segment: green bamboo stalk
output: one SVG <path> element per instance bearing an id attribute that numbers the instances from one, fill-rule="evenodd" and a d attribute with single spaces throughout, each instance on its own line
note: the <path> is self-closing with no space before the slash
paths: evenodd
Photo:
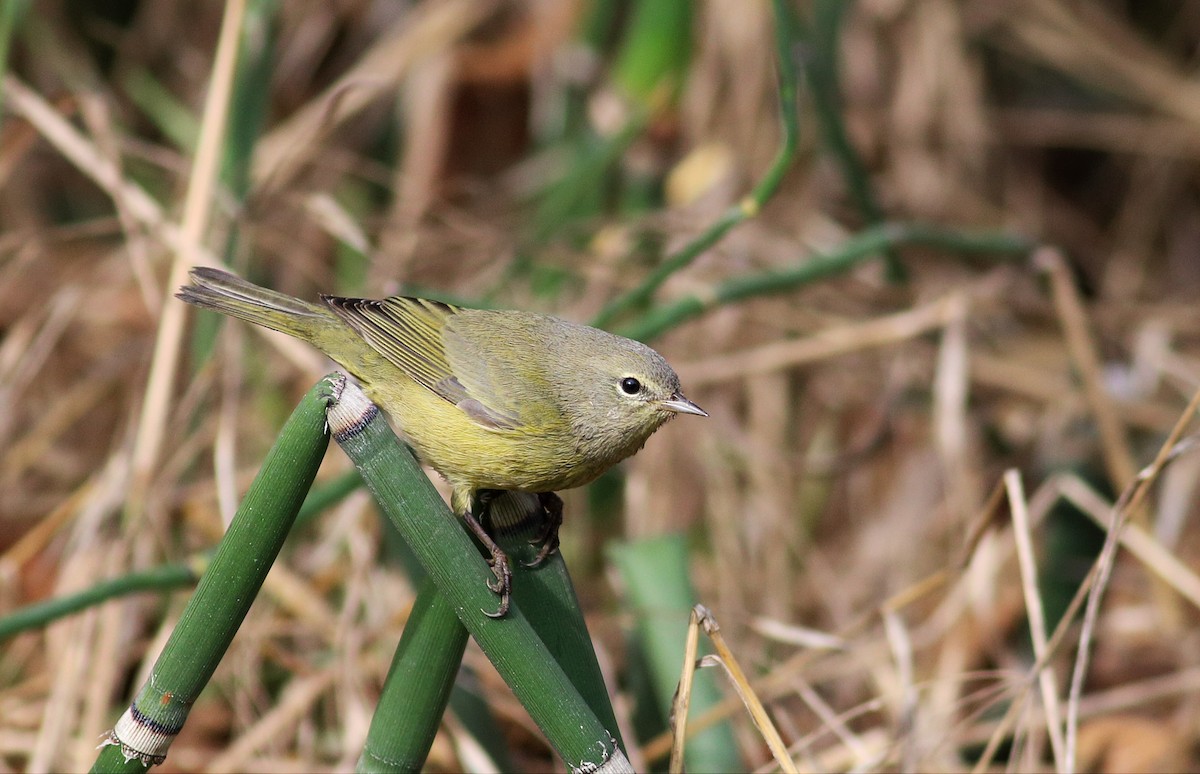
<path id="1" fill-rule="evenodd" d="M 424 708 L 403 698 L 411 692 L 416 695 L 433 693 L 427 688 L 413 686 L 412 680 L 450 684 L 448 710 L 458 718 L 465 732 L 472 735 L 499 771 L 515 771 L 508 748 L 489 706 L 480 694 L 476 676 L 469 666 L 461 663 L 463 649 L 455 646 L 460 635 L 464 643 L 469 635 L 450 606 L 433 584 L 436 596 L 430 600 L 417 599 L 414 609 L 424 605 L 428 608 L 419 619 L 415 612 L 406 625 L 403 638 L 423 639 L 426 645 L 406 647 L 402 639 L 401 648 L 406 648 L 401 662 L 399 651 L 384 684 L 363 752 L 357 764 L 358 771 L 403 770 L 419 770 L 420 763 L 426 758 L 445 708 L 427 702 Z M 411 726 L 392 737 L 392 715 L 408 716 Z M 432 660 L 424 660 L 424 651 L 432 643 L 447 654 L 437 653 Z"/>
<path id="2" fill-rule="evenodd" d="M 404 659 L 419 663 L 416 667 L 400 661 L 399 651 L 382 689 L 381 696 L 357 768 L 361 771 L 405 768 L 397 764 L 394 768 L 388 761 L 406 762 L 415 765 L 426 757 L 445 708 L 427 703 L 424 708 L 417 708 L 403 698 L 410 693 L 417 696 L 431 694 L 431 690 L 424 688 L 413 689 L 410 678 L 436 683 L 447 682 L 451 684 L 447 709 L 458 718 L 466 733 L 474 737 L 500 772 L 514 770 L 508 748 L 488 705 L 475 688 L 477 680 L 469 665 L 461 664 L 462 650 L 453 644 L 460 635 L 463 640 L 469 635 L 452 609 L 437 591 L 436 605 L 418 595 L 414 607 L 426 606 L 428 610 L 421 617 L 414 613 L 406 624 L 399 649 L 404 649 Z M 431 730 L 410 729 L 403 732 L 404 738 L 393 738 L 389 716 L 397 713 L 420 718 Z M 424 646 L 405 646 L 404 639 L 412 637 L 439 643 L 454 659 L 438 657 L 430 661 L 424 661 Z M 422 592 L 428 576 L 414 558 L 418 571 L 409 575 L 421 578 Z"/>
<path id="3" fill-rule="evenodd" d="M 41 628 L 59 619 L 110 600 L 137 593 L 148 591 L 164 592 L 193 585 L 199 575 L 189 564 L 169 564 L 103 581 L 81 592 L 25 606 L 14 611 L 0 619 L 0 641 L 26 630 Z"/>
<path id="4" fill-rule="evenodd" d="M 696 601 L 688 571 L 688 552 L 684 536 L 675 533 L 614 545 L 608 552 L 622 580 L 623 591 L 634 617 L 635 641 L 642 652 L 655 702 L 664 718 L 670 713 L 682 666 L 689 618 Z M 740 757 L 731 725 L 727 721 L 715 725 L 688 739 L 684 755 L 688 772 L 741 771 L 745 765 Z M 717 705 L 723 698 L 714 676 L 715 670 L 702 670 L 696 673 L 692 688 L 691 708 L 698 713 Z"/>
<path id="5" fill-rule="evenodd" d="M 613 300 L 600 311 L 591 323 L 596 327 L 607 327 L 623 314 L 648 303 L 657 289 L 672 275 L 688 266 L 700 255 L 721 240 L 733 227 L 757 215 L 775 193 L 795 158 L 799 141 L 797 68 L 793 50 L 797 36 L 794 14 L 786 0 L 774 0 L 776 43 L 779 85 L 779 113 L 782 135 L 780 147 L 767 171 L 747 196 L 731 207 L 694 240 L 666 259 L 638 286 Z"/>
<path id="6" fill-rule="evenodd" d="M 310 390 L 285 425 L 240 506 L 217 551 L 137 698 L 111 731 L 94 764 L 93 771 L 143 771 L 148 765 L 161 763 L 173 739 L 179 733 L 194 701 L 211 677 L 242 622 L 293 523 L 328 446 L 325 409 L 334 383 L 327 377 Z"/>
<path id="7" fill-rule="evenodd" d="M 376 408 L 355 385 L 345 382 L 329 412 L 329 423 L 335 438 L 355 464 L 385 514 L 397 526 L 455 612 L 565 762 L 575 770 L 628 771 L 628 762 L 615 741 L 615 729 L 607 729 L 580 695 L 531 626 L 517 602 L 503 619 L 492 619 L 484 612 L 495 609 L 497 598 L 486 585 L 493 576 L 484 559 L 421 470 L 412 454 L 400 444 Z M 514 583 L 527 582 L 527 573 L 519 573 Z"/>
<path id="8" fill-rule="evenodd" d="M 453 681 L 447 709 L 457 717 L 465 732 L 473 736 L 500 771 L 514 770 L 509 750 L 489 706 L 474 688 L 478 680 L 469 665 L 435 661 L 417 673 L 421 679 L 433 681 L 447 679 Z M 389 678 L 383 685 L 381 695 L 364 748 L 364 755 L 381 759 L 389 756 L 388 747 L 397 742 L 386 738 L 388 722 L 380 718 L 381 714 L 412 711 L 387 695 L 393 691 L 403 693 L 411 690 L 403 681 Z M 382 561 L 402 567 L 416 587 L 423 589 L 428 576 L 420 562 L 392 522 L 386 518 L 383 522 L 384 532 Z M 462 632 L 463 637 L 469 636 L 451 607 L 440 604 L 430 606 L 430 611 L 420 619 L 410 618 L 405 627 L 403 638 L 418 636 L 421 628 L 427 626 L 436 631 L 452 625 Z M 417 760 L 418 754 L 411 749 L 396 759 Z M 440 723 L 442 712 L 430 713 L 428 720 L 434 724 Z M 393 667 L 400 674 L 414 673 L 407 667 L 398 667 L 394 658 Z M 361 759 L 358 764 L 360 769 L 379 766 Z M 415 649 L 409 648 L 407 658 L 415 658 Z M 361 485 L 362 479 L 355 470 L 353 474 Z M 439 674 L 438 670 L 449 672 L 449 677 Z M 420 757 L 428 756 L 428 750 L 419 753 Z M 383 735 L 383 739 L 375 740 L 375 734 Z M 440 617 L 448 617 L 449 621 L 443 622 Z"/>
<path id="9" fill-rule="evenodd" d="M 419 770 L 427 754 L 449 697 L 457 712 L 475 717 L 478 708 L 453 688 L 468 634 L 450 606 L 439 596 L 419 564 L 414 571 L 424 578 L 413 615 L 409 619 L 380 698 L 359 766 L 360 771 L 397 770 Z M 606 727 L 616 728 L 616 721 L 584 620 L 560 556 L 551 556 L 537 572 L 524 574 L 512 593 L 552 655 Z M 540 533 L 546 518 L 537 497 L 522 493 L 506 493 L 492 502 L 488 512 L 498 543 L 517 565 L 533 560 L 537 550 L 529 541 Z M 503 759 L 494 761 L 500 768 L 511 767 L 505 748 L 493 746 L 489 753 Z M 489 714 L 481 720 L 485 726 L 490 720 Z M 481 743 L 491 741 L 485 736 L 479 737 Z"/>
<path id="10" fill-rule="evenodd" d="M 876 258 L 887 249 L 907 245 L 919 245 L 968 254 L 996 254 L 1006 257 L 1015 257 L 1029 253 L 1033 245 L 1028 239 L 997 232 L 971 232 L 942 228 L 919 223 L 888 223 L 861 231 L 847 240 L 836 251 L 811 256 L 799 263 L 779 269 L 735 277 L 715 287 L 710 293 L 683 297 L 670 304 L 652 309 L 638 321 L 621 332 L 624 336 L 645 341 L 719 306 L 757 296 L 785 292 L 815 281 L 846 272 L 864 261 Z"/>
<path id="11" fill-rule="evenodd" d="M 849 188 L 850 197 L 869 226 L 876 226 L 884 223 L 884 214 L 876 196 L 865 166 L 851 141 L 842 116 L 838 58 L 842 20 L 852 3 L 845 0 L 815 0 L 813 11 L 813 23 L 806 37 L 810 54 L 806 70 L 816 114 L 825 141 L 841 168 Z M 893 247 L 884 248 L 888 279 L 895 282 L 902 282 L 908 274 Z"/>
<path id="12" fill-rule="evenodd" d="M 388 674 L 356 770 L 360 772 L 419 772 L 423 766 L 451 693 L 468 639 L 468 633 L 432 579 L 428 578 L 422 583 Z"/>
<path id="13" fill-rule="evenodd" d="M 533 629 L 603 725 L 610 730 L 618 745 L 625 750 L 609 695 L 577 595 L 561 554 L 557 552 L 544 560 L 535 571 L 522 573 L 519 583 L 514 583 L 513 599 L 521 608 Z M 538 542 L 545 520 L 544 512 L 536 497 L 525 493 L 510 492 L 493 503 L 491 513 L 497 541 L 516 565 L 523 567 L 535 559 L 538 549 Z"/>

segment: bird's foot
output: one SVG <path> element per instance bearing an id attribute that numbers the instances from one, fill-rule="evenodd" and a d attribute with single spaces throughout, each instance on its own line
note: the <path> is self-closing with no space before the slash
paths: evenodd
<path id="1" fill-rule="evenodd" d="M 485 615 L 494 618 L 503 618 L 509 610 L 512 586 L 512 577 L 511 564 L 506 554 L 495 542 L 472 513 L 468 511 L 463 517 L 465 522 L 471 531 L 490 553 L 488 564 L 495 576 L 495 580 L 487 582 L 488 588 L 494 593 L 500 595 L 500 605 L 496 612 L 483 611 Z"/>
<path id="2" fill-rule="evenodd" d="M 558 550 L 560 544 L 559 531 L 563 521 L 563 502 L 554 492 L 544 492 L 537 495 L 540 503 L 545 513 L 544 527 L 539 535 L 530 541 L 531 545 L 540 545 L 539 551 L 533 560 L 523 565 L 530 568 L 537 567 Z"/>
<path id="3" fill-rule="evenodd" d="M 509 559 L 502 549 L 493 545 L 491 558 L 487 561 L 496 579 L 487 583 L 490 590 L 500 596 L 499 608 L 494 612 L 483 611 L 485 615 L 494 618 L 503 618 L 509 611 L 512 585 L 512 573 Z"/>

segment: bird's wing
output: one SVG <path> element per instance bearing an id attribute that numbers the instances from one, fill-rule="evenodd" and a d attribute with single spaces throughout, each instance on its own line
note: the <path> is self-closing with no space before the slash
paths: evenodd
<path id="1" fill-rule="evenodd" d="M 471 398 L 483 404 L 491 416 L 500 420 L 503 429 L 542 430 L 555 424 L 562 418 L 553 397 L 555 392 L 546 375 L 552 356 L 547 318 L 538 315 L 479 310 L 466 310 L 447 322 L 443 337 L 446 356 L 457 381 Z"/>
<path id="2" fill-rule="evenodd" d="M 458 378 L 456 369 L 447 355 L 445 337 L 448 320 L 463 310 L 459 307 L 432 300 L 403 297 L 391 297 L 381 300 L 321 296 L 335 313 L 386 359 L 415 381 L 459 408 L 478 424 L 496 430 L 515 429 L 521 425 L 515 413 L 508 411 L 484 394 L 475 394 Z"/>

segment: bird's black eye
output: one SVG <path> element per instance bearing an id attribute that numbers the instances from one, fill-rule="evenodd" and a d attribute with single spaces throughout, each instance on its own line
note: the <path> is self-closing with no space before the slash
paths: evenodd
<path id="1" fill-rule="evenodd" d="M 623 392 L 629 395 L 634 395 L 641 391 L 642 385 L 639 380 L 633 377 L 624 377 L 620 383 L 620 387 Z"/>

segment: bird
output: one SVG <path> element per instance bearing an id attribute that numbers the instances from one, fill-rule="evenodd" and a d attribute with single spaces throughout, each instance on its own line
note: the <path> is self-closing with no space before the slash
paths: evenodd
<path id="1" fill-rule="evenodd" d="M 355 378 L 421 460 L 438 472 L 451 486 L 451 508 L 485 547 L 495 579 L 488 585 L 501 599 L 494 616 L 501 617 L 509 610 L 512 579 L 509 559 L 480 523 L 490 501 L 504 491 L 535 493 L 547 516 L 538 552 L 528 566 L 537 566 L 558 549 L 563 502 L 555 492 L 585 485 L 619 462 L 637 452 L 659 427 L 679 414 L 709 415 L 683 394 L 677 374 L 660 354 L 643 343 L 551 315 L 515 310 L 475 309 L 423 298 L 401 296 L 373 299 L 320 295 L 320 303 L 306 301 L 255 284 L 217 267 L 196 267 L 176 295 L 182 301 L 296 337 L 322 351 Z"/>

